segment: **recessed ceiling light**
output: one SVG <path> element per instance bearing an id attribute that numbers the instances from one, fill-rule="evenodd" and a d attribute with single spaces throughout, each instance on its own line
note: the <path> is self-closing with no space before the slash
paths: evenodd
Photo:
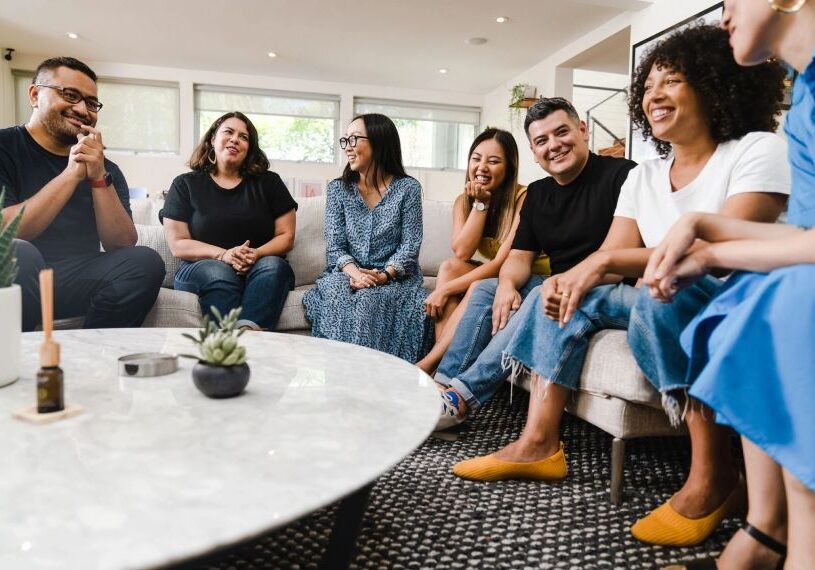
<path id="1" fill-rule="evenodd" d="M 71 39 L 78 39 L 79 37 L 79 35 L 75 33 L 71 32 L 70 32 L 66 35 Z"/>
<path id="2" fill-rule="evenodd" d="M 477 46 L 487 43 L 487 38 L 481 37 L 474 37 L 466 40 L 466 43 L 470 45 Z"/>
<path id="3" fill-rule="evenodd" d="M 441 68 L 437 71 L 441 74 L 445 74 L 448 73 L 448 69 L 446 68 Z"/>
<path id="4" fill-rule="evenodd" d="M 275 58 L 277 57 L 277 53 L 273 52 L 268 52 L 267 56 L 271 58 Z"/>
<path id="5" fill-rule="evenodd" d="M 499 23 L 505 23 L 509 21 L 509 19 L 508 17 L 500 16 L 496 18 L 496 22 Z"/>

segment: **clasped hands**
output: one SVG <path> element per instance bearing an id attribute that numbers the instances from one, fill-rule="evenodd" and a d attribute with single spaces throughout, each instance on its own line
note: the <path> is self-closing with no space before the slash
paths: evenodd
<path id="1" fill-rule="evenodd" d="M 489 204 L 491 197 L 491 192 L 484 189 L 484 186 L 473 181 L 469 181 L 465 183 L 465 192 L 467 196 L 484 203 Z"/>
<path id="2" fill-rule="evenodd" d="M 383 270 L 369 269 L 354 267 L 347 272 L 349 276 L 351 289 L 356 290 L 388 284 L 389 279 L 387 273 Z"/>
<path id="3" fill-rule="evenodd" d="M 241 245 L 226 250 L 219 259 L 232 266 L 239 275 L 245 275 L 258 260 L 258 256 L 257 249 L 250 247 L 250 241 L 248 240 Z"/>
<path id="4" fill-rule="evenodd" d="M 659 245 L 655 248 L 650 257 L 643 276 L 643 281 L 648 288 L 652 298 L 664 303 L 670 303 L 678 292 L 697 281 L 712 269 L 710 256 L 712 245 L 698 239 L 698 225 L 699 217 L 696 213 L 683 215 L 672 227 Z"/>
<path id="5" fill-rule="evenodd" d="M 69 150 L 69 161 L 66 169 L 78 182 L 85 179 L 94 180 L 100 179 L 105 176 L 104 155 L 104 146 L 102 142 L 102 136 L 100 131 L 88 125 L 81 125 L 82 132 L 77 134 L 77 143 Z"/>

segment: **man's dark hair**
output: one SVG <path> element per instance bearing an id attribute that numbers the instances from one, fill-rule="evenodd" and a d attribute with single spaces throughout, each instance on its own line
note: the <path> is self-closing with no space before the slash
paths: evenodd
<path id="1" fill-rule="evenodd" d="M 778 126 L 777 118 L 783 98 L 783 82 L 786 72 L 778 62 L 768 62 L 755 66 L 743 67 L 736 63 L 729 42 L 728 32 L 712 25 L 695 25 L 674 33 L 653 47 L 639 64 L 632 79 L 628 103 L 631 120 L 642 132 L 643 140 L 652 139 L 660 156 L 666 158 L 671 150 L 671 143 L 654 138 L 642 105 L 645 94 L 645 83 L 653 66 L 667 68 L 683 74 L 689 86 L 696 92 L 713 139 L 717 143 L 738 139 L 750 132 L 759 131 L 774 132 Z"/>
<path id="2" fill-rule="evenodd" d="M 56 70 L 60 67 L 65 67 L 80 72 L 91 78 L 96 84 L 97 80 L 97 76 L 93 70 L 84 63 L 72 57 L 53 57 L 45 60 L 38 65 L 33 75 L 32 84 L 39 83 L 38 78 L 43 72 Z"/>
<path id="3" fill-rule="evenodd" d="M 579 115 L 571 103 L 564 98 L 560 97 L 542 98 L 537 101 L 528 109 L 524 122 L 524 129 L 527 135 L 529 134 L 529 125 L 534 122 L 545 118 L 556 111 L 562 110 L 569 116 L 576 121 L 580 121 Z"/>

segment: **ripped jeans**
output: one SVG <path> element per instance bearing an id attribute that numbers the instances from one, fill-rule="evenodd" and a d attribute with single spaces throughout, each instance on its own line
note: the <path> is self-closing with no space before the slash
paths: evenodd
<path id="1" fill-rule="evenodd" d="M 547 380 L 573 390 L 578 386 L 591 335 L 601 329 L 628 330 L 628 341 L 634 357 L 646 377 L 663 395 L 663 404 L 672 421 L 679 421 L 676 402 L 668 393 L 674 389 L 687 389 L 685 382 L 688 360 L 679 343 L 680 332 L 707 303 L 722 283 L 713 277 L 706 277 L 697 283 L 680 292 L 669 305 L 651 299 L 645 287 L 639 289 L 623 284 L 597 286 L 587 293 L 571 320 L 561 329 L 557 321 L 549 319 L 544 313 L 540 295 L 531 293 L 526 301 L 531 304 L 523 322 L 519 323 L 504 350 L 504 363 L 516 373 L 522 368 L 532 371 Z"/>

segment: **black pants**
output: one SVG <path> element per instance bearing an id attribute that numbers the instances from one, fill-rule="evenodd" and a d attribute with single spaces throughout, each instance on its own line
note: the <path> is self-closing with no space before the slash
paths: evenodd
<path id="1" fill-rule="evenodd" d="M 84 328 L 139 327 L 155 302 L 165 273 L 164 263 L 158 253 L 147 247 L 140 246 L 125 248 L 107 253 L 96 253 L 72 257 L 46 263 L 38 249 L 27 241 L 15 240 L 19 271 L 15 281 L 22 288 L 23 320 L 23 331 L 32 331 L 41 321 L 41 313 L 38 275 L 41 269 L 48 267 L 54 269 L 54 317 L 58 319 L 85 315 Z"/>

